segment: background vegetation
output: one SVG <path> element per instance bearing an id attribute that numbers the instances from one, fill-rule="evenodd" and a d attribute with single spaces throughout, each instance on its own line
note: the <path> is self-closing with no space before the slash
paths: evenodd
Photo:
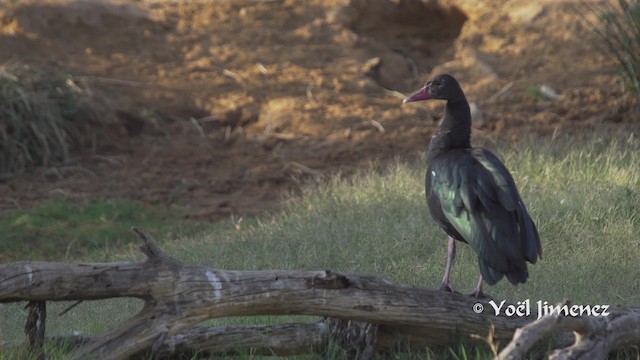
<path id="1" fill-rule="evenodd" d="M 46 166 L 62 162 L 68 162 L 77 148 L 93 144 L 95 146 L 95 136 L 101 127 L 94 109 L 96 104 L 89 105 L 90 93 L 70 77 L 60 74 L 35 70 L 27 66 L 5 65 L 0 70 L 0 175 L 15 173 L 34 166 Z"/>
<path id="2" fill-rule="evenodd" d="M 615 1 L 605 1 L 600 3 L 596 8 L 589 10 L 599 14 L 599 23 L 594 26 L 595 31 L 601 37 L 601 42 L 608 53 L 616 59 L 621 75 L 624 79 L 628 90 L 636 97 L 640 97 L 640 2 L 637 0 L 619 0 Z"/>
<path id="3" fill-rule="evenodd" d="M 373 274 L 399 282 L 428 287 L 438 287 L 446 256 L 446 236 L 430 219 L 425 205 L 423 180 L 424 158 L 413 162 L 395 162 L 384 170 L 364 169 L 349 178 L 337 176 L 324 183 L 306 186 L 302 196 L 291 199 L 283 212 L 273 213 L 255 218 L 239 219 L 210 225 L 197 235 L 185 236 L 164 243 L 165 250 L 181 260 L 226 269 L 330 269 Z M 611 304 L 640 305 L 640 269 L 636 266 L 640 253 L 640 192 L 640 143 L 633 134 L 618 133 L 581 139 L 565 137 L 526 142 L 517 146 L 503 144 L 497 146 L 497 151 L 512 171 L 532 216 L 538 225 L 542 241 L 544 258 L 531 268 L 529 281 L 523 286 L 515 287 L 504 281 L 486 290 L 495 298 L 515 300 L 533 299 L 554 303 L 569 297 L 575 304 Z M 142 304 L 130 299 L 83 303 L 63 317 L 49 316 L 47 328 L 49 334 L 94 334 L 134 313 Z M 453 286 L 460 291 L 471 291 L 478 276 L 477 261 L 468 246 L 461 246 L 454 267 Z M 4 339 L 20 339 L 25 316 L 21 305 L 6 305 L 0 314 Z M 477 358 L 476 350 L 490 358 L 485 349 L 464 345 L 442 353 L 430 353 L 436 358 Z M 294 317 L 258 317 L 237 319 L 221 319 L 208 322 L 210 326 L 234 323 L 271 323 L 291 321 Z M 134 248 L 113 245 L 109 250 L 112 260 L 141 258 Z M 122 216 L 118 221 L 124 229 L 143 220 Z M 49 304 L 50 314 L 56 314 L 69 304 Z M 12 215 L 13 221 L 21 216 L 38 217 L 39 210 Z M 88 218 L 78 220 L 88 228 L 102 226 Z M 149 230 L 160 239 L 167 234 L 150 224 Z M 79 258 L 69 256 L 67 260 L 92 258 L 89 253 Z M 114 207 L 129 208 L 126 203 Z M 412 354 L 420 358 L 428 355 Z"/>

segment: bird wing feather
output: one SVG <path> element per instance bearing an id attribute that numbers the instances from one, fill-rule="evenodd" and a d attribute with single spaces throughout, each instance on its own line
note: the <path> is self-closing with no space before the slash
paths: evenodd
<path id="1" fill-rule="evenodd" d="M 506 210 L 515 212 L 516 222 L 511 222 L 517 227 L 524 251 L 524 256 L 526 260 L 532 263 L 536 262 L 539 256 L 541 259 L 542 251 L 539 236 L 535 225 L 530 217 L 524 204 L 519 194 L 513 178 L 502 162 L 492 153 L 484 149 L 476 148 L 471 151 L 472 156 L 494 175 L 496 182 L 501 190 L 497 193 L 500 203 Z"/>
<path id="2" fill-rule="evenodd" d="M 483 277 L 490 283 L 496 283 L 502 275 L 520 271 L 526 273 L 526 260 L 534 263 L 541 251 L 537 232 L 521 200 L 514 182 L 507 169 L 498 158 L 487 150 L 474 149 L 468 150 L 450 151 L 435 159 L 432 165 L 431 191 L 438 199 L 443 213 L 450 224 L 477 253 L 481 264 L 481 272 L 484 264 Z"/>

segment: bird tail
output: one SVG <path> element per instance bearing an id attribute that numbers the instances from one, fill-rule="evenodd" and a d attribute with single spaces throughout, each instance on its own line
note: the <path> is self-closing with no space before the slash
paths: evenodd
<path id="1" fill-rule="evenodd" d="M 516 268 L 512 271 L 508 272 L 504 274 L 492 268 L 486 264 L 483 260 L 479 259 L 479 263 L 480 271 L 484 280 L 490 285 L 494 285 L 506 275 L 509 282 L 515 285 L 526 282 L 528 278 L 528 271 L 525 266 L 525 269 Z"/>
<path id="2" fill-rule="evenodd" d="M 520 283 L 524 283 L 527 281 L 528 277 L 528 271 L 519 269 L 518 270 L 506 274 L 506 276 L 510 283 L 516 285 Z"/>
<path id="3" fill-rule="evenodd" d="M 480 271 L 484 281 L 491 285 L 495 285 L 498 281 L 502 279 L 504 275 L 490 267 L 489 267 L 485 261 L 479 258 L 479 263 Z"/>

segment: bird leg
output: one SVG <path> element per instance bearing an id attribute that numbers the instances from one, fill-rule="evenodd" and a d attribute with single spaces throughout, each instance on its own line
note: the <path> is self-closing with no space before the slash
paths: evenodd
<path id="1" fill-rule="evenodd" d="M 475 287 L 474 291 L 470 294 L 469 295 L 478 299 L 488 298 L 492 298 L 491 296 L 486 294 L 482 291 L 483 283 L 483 278 L 481 274 L 480 277 L 476 287 Z"/>
<path id="2" fill-rule="evenodd" d="M 448 291 L 453 293 L 453 290 L 450 284 L 450 274 L 452 266 L 456 251 L 456 246 L 455 239 L 450 236 L 448 238 L 448 255 L 445 270 L 444 276 L 441 283 L 440 290 Z"/>

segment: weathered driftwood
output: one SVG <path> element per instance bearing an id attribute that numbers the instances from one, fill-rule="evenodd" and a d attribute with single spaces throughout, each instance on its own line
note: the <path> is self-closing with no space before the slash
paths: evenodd
<path id="1" fill-rule="evenodd" d="M 140 231 L 135 231 L 145 241 L 141 249 L 147 256 L 146 261 L 136 262 L 73 264 L 47 262 L 20 262 L 2 265 L 0 269 L 0 302 L 23 301 L 93 300 L 120 297 L 136 297 L 145 301 L 145 306 L 138 314 L 92 339 L 73 354 L 76 358 L 122 359 L 150 348 L 157 352 L 168 338 L 210 318 L 236 316 L 297 314 L 342 318 L 393 326 L 399 331 L 409 331 L 412 335 L 429 340 L 430 344 L 446 344 L 458 335 L 486 333 L 490 323 L 495 325 L 497 338 L 507 340 L 516 328 L 525 324 L 525 319 L 473 313 L 475 300 L 467 296 L 401 285 L 369 276 L 335 273 L 328 271 L 223 271 L 201 266 L 185 264 L 164 254 L 151 238 Z"/>
<path id="2" fill-rule="evenodd" d="M 231 356 L 241 354 L 286 356 L 307 353 L 311 351 L 323 352 L 330 340 L 331 321 L 322 321 L 314 323 L 293 323 L 270 325 L 238 325 L 208 328 L 196 326 L 166 337 L 163 343 L 152 356 L 156 360 L 167 359 L 209 357 L 213 355 Z M 70 335 L 66 336 L 47 336 L 44 341 L 69 349 L 76 349 L 92 341 L 91 337 L 79 335 Z M 0 349 L 21 348 L 25 346 L 24 341 L 8 341 L 0 344 Z M 132 359 L 149 359 L 151 348 L 132 355 Z"/>
<path id="3" fill-rule="evenodd" d="M 383 351 L 396 345 L 405 346 L 413 345 L 422 350 L 426 341 L 414 341 L 410 343 L 408 338 L 402 339 L 400 333 L 391 326 L 383 326 L 334 318 L 312 323 L 291 323 L 272 325 L 237 325 L 211 328 L 195 326 L 174 335 L 168 336 L 152 356 L 156 359 L 174 359 L 181 356 L 188 358 L 197 357 L 208 357 L 214 355 L 232 356 L 249 352 L 253 355 L 269 355 L 286 356 L 313 352 L 324 353 L 332 340 L 341 347 L 346 354 L 359 354 L 361 358 L 368 358 L 364 355 L 368 351 Z M 90 336 L 70 335 L 68 336 L 51 336 L 44 338 L 48 342 L 70 349 L 78 348 L 92 340 Z M 0 344 L 0 349 L 24 347 L 24 342 L 12 341 Z M 149 359 L 151 348 L 133 355 L 131 359 Z M 372 330 L 377 330 L 376 338 L 371 337 Z M 405 343 L 397 344 L 400 339 Z M 371 342 L 377 340 L 377 345 Z"/>
<path id="4" fill-rule="evenodd" d="M 261 325 L 241 326 L 229 326 L 214 328 L 191 327 L 178 334 L 167 338 L 155 355 L 160 359 L 165 358 L 174 359 L 176 354 L 207 356 L 219 354 L 224 355 L 233 355 L 243 351 L 250 351 L 254 355 L 275 355 L 282 356 L 293 355 L 308 352 L 312 349 L 322 350 L 329 339 L 329 325 L 324 322 L 316 323 L 291 323 L 265 326 Z M 147 352 L 141 354 L 143 359 L 148 359 Z"/>
<path id="5" fill-rule="evenodd" d="M 516 330 L 513 339 L 500 353 L 497 358 L 501 360 L 515 360 L 524 358 L 528 351 L 541 339 L 561 330 L 572 330 L 575 334 L 575 343 L 554 351 L 549 355 L 549 359 L 554 360 L 585 359 L 606 359 L 608 354 L 616 349 L 632 346 L 640 346 L 640 309 L 618 307 L 611 310 L 609 316 L 584 316 L 580 317 L 566 316 L 560 312 L 545 316 Z M 571 306 L 568 301 L 558 306 Z"/>
<path id="6" fill-rule="evenodd" d="M 31 301 L 93 300 L 120 297 L 134 297 L 144 300 L 145 305 L 138 314 L 82 344 L 71 356 L 77 359 L 123 359 L 151 350 L 155 355 L 165 354 L 180 347 L 215 353 L 233 351 L 227 348 L 213 346 L 213 339 L 225 332 L 227 346 L 235 330 L 237 339 L 245 339 L 232 346 L 258 347 L 266 350 L 278 348 L 264 333 L 274 331 L 274 327 L 217 330 L 192 328 L 198 323 L 215 317 L 266 315 L 310 315 L 353 320 L 347 324 L 364 322 L 363 327 L 355 332 L 348 327 L 346 331 L 354 334 L 349 341 L 363 343 L 363 349 L 370 352 L 388 346 L 396 340 L 424 345 L 447 345 L 456 340 L 469 340 L 471 335 L 485 336 L 492 324 L 495 329 L 493 340 L 507 343 L 516 329 L 529 323 L 532 318 L 497 316 L 488 310 L 478 315 L 473 309 L 477 301 L 469 296 L 401 285 L 370 276 L 319 271 L 226 271 L 183 263 L 164 254 L 146 233 L 133 229 L 144 242 L 141 249 L 147 256 L 146 261 L 136 262 L 73 264 L 46 262 L 20 262 L 0 265 L 0 302 Z M 331 325 L 327 336 L 322 324 L 301 337 L 307 341 L 315 337 L 322 341 L 334 330 Z M 482 301 L 485 309 L 491 309 L 486 301 Z M 249 342 L 253 333 L 256 337 L 254 343 Z"/>

